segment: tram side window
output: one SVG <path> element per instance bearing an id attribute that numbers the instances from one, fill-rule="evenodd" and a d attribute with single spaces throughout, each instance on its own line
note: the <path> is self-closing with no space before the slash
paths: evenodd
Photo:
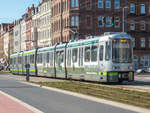
<path id="1" fill-rule="evenodd" d="M 60 58 L 62 64 L 64 61 L 64 51 L 60 51 Z"/>
<path id="2" fill-rule="evenodd" d="M 39 63 L 42 63 L 42 59 L 43 61 L 42 56 L 42 52 L 39 56 Z"/>
<path id="3" fill-rule="evenodd" d="M 40 63 L 39 58 L 40 60 L 39 55 L 39 54 L 37 54 L 37 63 Z"/>
<path id="4" fill-rule="evenodd" d="M 18 64 L 21 64 L 21 57 L 18 57 Z"/>
<path id="5" fill-rule="evenodd" d="M 107 62 L 110 58 L 110 45 L 109 47 L 108 42 L 106 42 L 106 43 L 105 56 L 105 60 L 107 60 Z"/>
<path id="6" fill-rule="evenodd" d="M 16 64 L 16 58 L 14 58 L 14 64 Z"/>
<path id="7" fill-rule="evenodd" d="M 101 45 L 99 51 L 99 58 L 101 62 L 103 59 L 103 52 L 104 48 L 103 45 Z"/>
<path id="8" fill-rule="evenodd" d="M 84 61 L 86 62 L 90 62 L 90 47 L 85 47 L 85 48 Z"/>
<path id="9" fill-rule="evenodd" d="M 12 64 L 12 57 L 10 60 L 10 64 Z"/>
<path id="10" fill-rule="evenodd" d="M 56 54 L 56 60 L 57 64 L 63 63 L 64 55 L 64 51 L 57 51 Z"/>
<path id="11" fill-rule="evenodd" d="M 92 46 L 91 49 L 91 61 L 93 62 L 97 61 L 97 46 Z"/>
<path id="12" fill-rule="evenodd" d="M 75 49 L 72 49 L 72 60 L 75 64 L 77 61 L 78 49 L 77 48 L 73 48 Z"/>
<path id="13" fill-rule="evenodd" d="M 30 55 L 30 63 L 32 63 L 33 65 L 34 61 L 34 55 Z"/>
<path id="14" fill-rule="evenodd" d="M 50 55 L 50 66 L 53 66 L 53 52 L 51 52 Z"/>
<path id="15" fill-rule="evenodd" d="M 46 55 L 46 62 L 49 63 L 49 51 Z"/>
<path id="16" fill-rule="evenodd" d="M 67 66 L 71 66 L 71 50 L 68 50 L 67 55 Z"/>

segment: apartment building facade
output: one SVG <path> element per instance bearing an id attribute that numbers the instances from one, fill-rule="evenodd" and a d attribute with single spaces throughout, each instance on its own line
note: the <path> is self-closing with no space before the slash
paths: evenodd
<path id="1" fill-rule="evenodd" d="M 51 0 L 42 0 L 41 4 L 39 4 L 38 9 L 38 17 L 37 15 L 38 23 L 38 47 L 43 47 L 50 46 L 51 44 Z"/>
<path id="2" fill-rule="evenodd" d="M 21 23 L 20 25 L 21 19 L 20 19 L 14 22 L 14 28 L 13 29 L 14 33 L 13 31 L 14 42 L 13 47 L 14 45 L 14 53 L 17 53 L 21 51 Z"/>
<path id="3" fill-rule="evenodd" d="M 125 0 L 85 0 L 87 1 L 79 0 L 56 0 L 58 1 L 52 0 L 52 6 L 51 4 L 52 14 L 52 30 L 53 44 L 55 44 L 57 42 L 67 42 L 70 40 L 75 40 L 76 38 L 81 39 L 83 39 L 88 36 L 91 36 L 103 34 L 105 32 L 119 32 L 123 30 L 122 27 L 122 8 L 123 7 L 127 4 L 127 1 Z M 112 25 L 112 20 L 114 20 L 114 25 Z"/>
<path id="4" fill-rule="evenodd" d="M 35 10 L 32 11 L 32 15 L 33 13 L 32 17 L 31 28 L 31 40 L 33 40 L 33 46 L 34 48 L 38 48 L 38 17 L 37 19 L 38 15 L 38 7 L 36 7 Z"/>
<path id="5" fill-rule="evenodd" d="M 128 0 L 128 6 L 127 23 L 128 27 L 127 28 L 127 32 L 132 35 L 134 42 L 133 47 L 134 45 L 134 59 L 135 69 L 141 68 L 145 68 L 150 67 L 150 1 L 148 0 Z"/>
<path id="6" fill-rule="evenodd" d="M 35 42 L 31 39 L 31 30 L 32 18 L 32 14 L 33 16 L 32 12 L 36 9 L 35 8 L 33 4 L 31 8 L 29 7 L 28 6 L 26 21 L 25 19 L 26 25 L 26 38 L 25 43 L 26 41 L 26 50 L 30 50 L 34 49 L 33 43 Z"/>

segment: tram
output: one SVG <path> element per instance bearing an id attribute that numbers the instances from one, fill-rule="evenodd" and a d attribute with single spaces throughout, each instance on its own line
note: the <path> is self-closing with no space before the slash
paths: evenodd
<path id="1" fill-rule="evenodd" d="M 72 79 L 81 80 L 101 82 L 112 82 L 133 81 L 134 79 L 133 55 L 132 41 L 132 37 L 126 33 L 120 32 L 115 33 L 107 32 L 108 33 L 104 33 L 104 35 L 95 37 L 90 39 L 75 41 L 76 42 L 71 42 L 59 44 L 49 47 L 40 48 L 28 51 L 24 51 L 19 53 L 17 53 L 10 55 L 11 61 L 10 67 L 11 73 L 16 74 L 22 74 L 22 75 L 26 74 L 26 70 L 25 66 L 26 64 L 30 64 L 30 75 L 39 76 L 44 76 L 58 78 Z"/>

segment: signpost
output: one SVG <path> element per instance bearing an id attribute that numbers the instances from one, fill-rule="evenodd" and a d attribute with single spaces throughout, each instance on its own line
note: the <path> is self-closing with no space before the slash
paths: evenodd
<path id="1" fill-rule="evenodd" d="M 29 82 L 30 78 L 30 73 L 29 72 L 30 68 L 30 64 L 26 64 L 25 66 L 26 70 L 26 81 Z"/>

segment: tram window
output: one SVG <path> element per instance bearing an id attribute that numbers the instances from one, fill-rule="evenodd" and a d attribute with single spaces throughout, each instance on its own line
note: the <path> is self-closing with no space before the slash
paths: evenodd
<path id="1" fill-rule="evenodd" d="M 79 49 L 76 48 L 72 49 L 72 60 L 74 63 L 77 62 L 77 58 L 78 50 Z"/>
<path id="2" fill-rule="evenodd" d="M 56 60 L 57 64 L 62 63 L 63 63 L 64 51 L 57 51 L 56 54 Z"/>
<path id="3" fill-rule="evenodd" d="M 41 53 L 39 54 L 38 55 L 38 63 L 42 63 L 42 53 Z"/>
<path id="4" fill-rule="evenodd" d="M 71 50 L 68 50 L 67 55 L 67 66 L 71 66 Z"/>
<path id="5" fill-rule="evenodd" d="M 103 59 L 103 47 L 104 49 L 103 45 L 100 46 L 99 57 L 100 61 L 104 60 Z"/>
<path id="6" fill-rule="evenodd" d="M 18 57 L 18 64 L 21 64 L 21 57 Z"/>
<path id="7" fill-rule="evenodd" d="M 44 62 L 43 61 L 43 57 L 42 59 L 43 54 L 41 52 L 40 57 L 40 63 Z"/>
<path id="8" fill-rule="evenodd" d="M 13 59 L 14 63 L 15 65 L 16 63 L 16 58 Z"/>
<path id="9" fill-rule="evenodd" d="M 10 58 L 10 64 L 12 64 L 12 58 Z"/>
<path id="10" fill-rule="evenodd" d="M 108 42 L 106 42 L 106 46 L 105 55 L 105 60 L 109 60 L 110 58 L 110 45 L 109 47 Z"/>
<path id="11" fill-rule="evenodd" d="M 50 55 L 50 66 L 53 66 L 53 52 L 51 52 Z"/>
<path id="12" fill-rule="evenodd" d="M 92 46 L 91 49 L 91 61 L 93 62 L 97 61 L 97 46 Z"/>
<path id="13" fill-rule="evenodd" d="M 33 65 L 34 61 L 34 55 L 30 55 L 30 63 L 32 63 Z"/>
<path id="14" fill-rule="evenodd" d="M 49 53 L 47 53 L 46 56 L 46 62 L 49 63 Z"/>
<path id="15" fill-rule="evenodd" d="M 39 54 L 37 54 L 37 63 L 41 63 L 39 61 Z"/>
<path id="16" fill-rule="evenodd" d="M 85 52 L 84 56 L 85 62 L 90 62 L 90 47 L 85 47 Z"/>
<path id="17" fill-rule="evenodd" d="M 25 56 L 25 64 L 27 64 L 27 56 Z"/>
<path id="18" fill-rule="evenodd" d="M 62 64 L 64 60 L 64 51 L 60 51 L 60 60 Z"/>

